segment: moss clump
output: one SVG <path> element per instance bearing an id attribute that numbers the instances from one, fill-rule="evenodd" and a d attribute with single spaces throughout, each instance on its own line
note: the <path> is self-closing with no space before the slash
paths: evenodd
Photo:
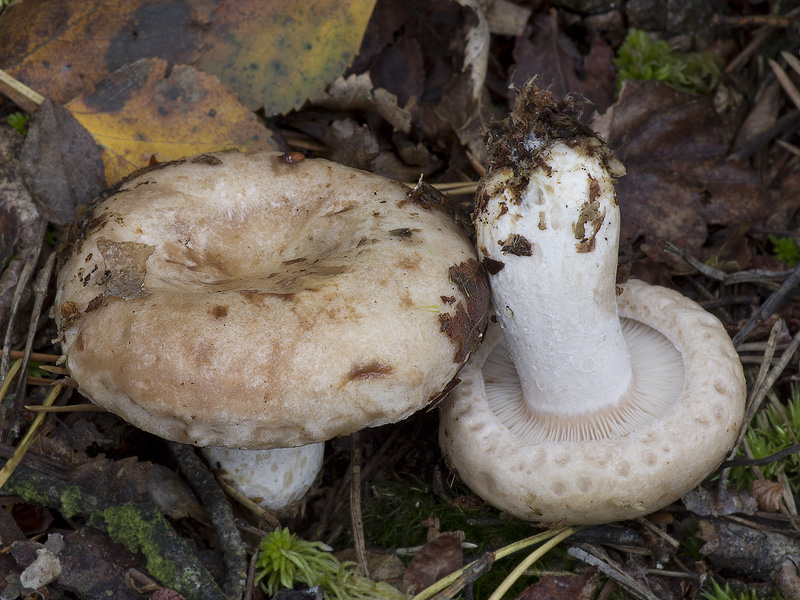
<path id="1" fill-rule="evenodd" d="M 768 600 L 758 595 L 754 590 L 748 589 L 746 591 L 738 593 L 733 592 L 729 584 L 726 584 L 724 588 L 719 585 L 714 579 L 711 579 L 711 589 L 702 591 L 700 596 L 706 600 Z M 776 592 L 770 596 L 770 600 L 784 600 L 780 592 Z"/>
<path id="2" fill-rule="evenodd" d="M 631 29 L 619 49 L 614 63 L 618 70 L 619 82 L 629 79 L 646 81 L 657 80 L 685 92 L 708 95 L 713 93 L 721 77 L 721 57 L 712 53 L 690 53 L 678 51 L 666 41 L 651 39 L 646 32 L 636 29 Z"/>
<path id="3" fill-rule="evenodd" d="M 754 418 L 744 436 L 754 460 L 764 458 L 786 449 L 795 444 L 796 437 L 800 431 L 800 386 L 793 386 L 789 401 L 779 406 L 769 405 Z M 781 473 L 785 474 L 792 490 L 796 492 L 800 491 L 800 462 L 796 453 L 782 459 L 759 467 L 764 477 L 770 480 L 776 480 Z M 730 477 L 734 485 L 741 488 L 751 486 L 753 479 L 753 474 L 749 467 L 738 466 L 731 469 Z M 744 452 L 740 449 L 737 454 L 744 457 Z"/>
<path id="4" fill-rule="evenodd" d="M 287 529 L 278 528 L 264 537 L 260 543 L 256 565 L 257 573 L 256 580 L 269 595 L 273 597 L 281 588 L 292 589 L 297 583 L 310 587 L 319 586 L 323 589 L 326 599 L 335 598 L 339 600 L 403 600 L 406 596 L 386 583 L 375 582 L 360 575 L 356 570 L 355 564 L 350 562 L 342 563 L 330 553 L 330 548 L 320 542 L 311 542 L 299 539 Z"/>

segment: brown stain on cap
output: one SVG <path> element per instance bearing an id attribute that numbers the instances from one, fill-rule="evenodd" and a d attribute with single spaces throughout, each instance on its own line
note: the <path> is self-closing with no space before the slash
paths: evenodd
<path id="1" fill-rule="evenodd" d="M 377 359 L 366 364 L 354 366 L 347 375 L 346 381 L 361 381 L 386 378 L 394 374 L 394 368 L 390 365 L 383 364 Z"/>
<path id="2" fill-rule="evenodd" d="M 225 318 L 228 314 L 228 306 L 220 305 L 216 305 L 209 310 L 209 311 L 212 316 L 216 319 Z"/>

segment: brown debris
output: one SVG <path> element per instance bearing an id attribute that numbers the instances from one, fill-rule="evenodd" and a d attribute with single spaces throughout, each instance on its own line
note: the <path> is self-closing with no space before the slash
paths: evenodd
<path id="1" fill-rule="evenodd" d="M 105 295 L 127 299 L 147 296 L 149 294 L 143 288 L 146 272 L 146 262 L 155 250 L 155 246 L 134 242 L 117 242 L 104 238 L 98 238 L 98 247 L 105 261 L 106 267 L 106 275 L 102 281 L 105 285 Z"/>

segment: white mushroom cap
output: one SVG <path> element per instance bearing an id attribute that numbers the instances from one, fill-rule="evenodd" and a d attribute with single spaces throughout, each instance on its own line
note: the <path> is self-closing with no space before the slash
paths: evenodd
<path id="1" fill-rule="evenodd" d="M 483 344 L 460 374 L 461 383 L 442 404 L 440 444 L 459 476 L 485 500 L 523 519 L 590 524 L 635 517 L 662 508 L 694 487 L 724 459 L 742 426 L 745 392 L 743 371 L 728 335 L 717 319 L 677 292 L 635 281 L 615 287 L 620 216 L 611 177 L 624 171 L 602 142 L 570 118 L 569 106 L 557 106 L 546 92 L 526 88 L 510 121 L 493 130 L 495 163 L 483 183 L 474 214 L 479 252 L 490 274 L 497 325 L 490 326 Z"/>
<path id="2" fill-rule="evenodd" d="M 437 399 L 452 381 L 482 335 L 490 296 L 470 241 L 443 209 L 397 182 L 322 160 L 299 160 L 279 153 L 243 154 L 233 152 L 202 155 L 159 166 L 120 183 L 84 220 L 75 247 L 59 274 L 56 315 L 69 371 L 87 397 L 141 428 L 171 440 L 203 446 L 225 446 L 252 449 L 305 445 L 404 418 Z"/>
<path id="3" fill-rule="evenodd" d="M 221 478 L 245 496 L 259 504 L 263 508 L 274 511 L 281 511 L 298 502 L 311 487 L 322 467 L 324 451 L 324 442 L 293 448 L 278 448 L 267 450 L 245 450 L 217 447 L 204 448 L 203 451 L 211 466 Z"/>

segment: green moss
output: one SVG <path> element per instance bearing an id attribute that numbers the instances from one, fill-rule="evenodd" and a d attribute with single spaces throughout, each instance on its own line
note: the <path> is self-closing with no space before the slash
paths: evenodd
<path id="1" fill-rule="evenodd" d="M 678 51 L 665 41 L 653 39 L 643 30 L 631 29 L 619 49 L 614 63 L 618 70 L 619 82 L 629 79 L 646 81 L 655 79 L 685 92 L 710 95 L 715 89 L 721 77 L 721 57 L 712 53 L 690 53 Z"/>
<path id="2" fill-rule="evenodd" d="M 255 579 L 271 597 L 281 589 L 291 589 L 298 583 L 310 587 L 319 585 L 323 588 L 325 599 L 348 600 L 402 600 L 407 596 L 385 583 L 372 581 L 360 575 L 354 563 L 348 562 L 342 563 L 330 553 L 330 548 L 320 542 L 311 542 L 300 539 L 287 529 L 278 528 L 264 537 L 260 543 L 256 565 L 258 572 Z"/>
<path id="3" fill-rule="evenodd" d="M 7 120 L 8 125 L 11 127 L 21 135 L 24 136 L 27 134 L 27 124 L 29 119 L 29 115 L 19 112 L 15 112 L 8 115 Z M 0 4 L 2 4 L 2 0 L 0 0 Z"/>
<path id="4" fill-rule="evenodd" d="M 67 518 L 71 518 L 82 512 L 83 504 L 83 495 L 79 487 L 74 485 L 68 487 L 60 495 L 61 505 L 60 512 Z"/>
<path id="5" fill-rule="evenodd" d="M 773 245 L 773 255 L 780 260 L 786 263 L 793 268 L 797 265 L 800 260 L 800 248 L 792 237 L 780 237 L 770 234 L 768 237 L 769 242 Z"/>
<path id="6" fill-rule="evenodd" d="M 734 593 L 728 583 L 723 589 L 714 579 L 711 579 L 711 589 L 701 591 L 701 597 L 706 600 L 768 600 L 757 594 L 754 590 L 748 589 L 744 592 Z M 782 596 L 779 592 L 775 592 L 774 595 L 769 596 L 769 600 L 783 600 Z"/>
<path id="7" fill-rule="evenodd" d="M 158 540 L 170 534 L 159 527 L 159 523 L 144 519 L 140 510 L 132 505 L 123 505 L 105 509 L 101 512 L 109 534 L 114 541 L 121 544 L 131 552 L 141 552 L 146 557 L 148 570 L 153 577 L 164 585 L 170 587 L 183 587 L 187 584 L 193 588 L 196 583 L 197 577 L 192 577 L 191 572 L 180 572 L 177 566 L 161 553 L 163 546 L 159 545 Z"/>
<path id="8" fill-rule="evenodd" d="M 770 404 L 755 417 L 746 431 L 745 438 L 753 458 L 758 459 L 768 457 L 795 444 L 795 437 L 800 431 L 800 387 L 792 385 L 791 398 L 781 405 L 781 410 Z M 792 490 L 796 492 L 800 491 L 800 462 L 796 453 L 781 460 L 759 467 L 762 473 L 768 479 L 775 481 L 781 473 L 785 474 Z M 753 476 L 752 471 L 747 467 L 733 467 L 730 474 L 731 480 L 734 485 L 741 488 L 748 487 L 752 484 Z M 737 456 L 744 456 L 744 452 L 740 449 Z M 781 413 L 785 414 L 785 420 Z"/>

